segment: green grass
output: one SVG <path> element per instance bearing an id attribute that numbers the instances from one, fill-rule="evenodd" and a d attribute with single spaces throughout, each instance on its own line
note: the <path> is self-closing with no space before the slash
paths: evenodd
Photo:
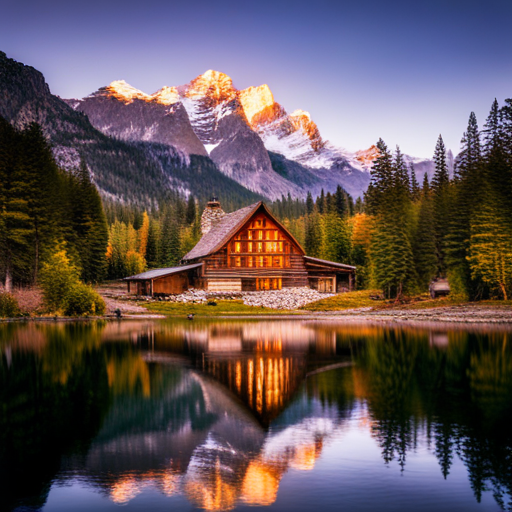
<path id="1" fill-rule="evenodd" d="M 217 306 L 209 306 L 205 304 L 176 303 L 164 302 L 139 303 L 139 305 L 147 308 L 150 312 L 171 316 L 185 316 L 191 313 L 198 316 L 212 316 L 235 315 L 272 315 L 293 314 L 297 311 L 282 310 L 260 307 L 250 306 L 244 305 L 242 300 L 230 300 L 228 301 L 217 301 Z"/>
<path id="2" fill-rule="evenodd" d="M 369 297 L 379 296 L 381 292 L 376 290 L 362 290 L 358 291 L 344 293 L 308 304 L 302 307 L 301 309 L 307 311 L 335 311 L 368 307 L 377 308 L 386 306 L 390 301 L 378 300 L 373 299 Z"/>

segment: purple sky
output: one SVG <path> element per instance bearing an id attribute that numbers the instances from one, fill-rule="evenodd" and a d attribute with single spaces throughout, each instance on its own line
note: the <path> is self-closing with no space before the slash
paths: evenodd
<path id="1" fill-rule="evenodd" d="M 501 102 L 512 94 L 512 0 L 432 0 L 428 2 L 409 0 L 292 1 L 264 0 L 259 2 L 160 0 L 150 2 L 81 0 L 3 0 L 0 21 L 0 49 L 10 57 L 39 69 L 45 76 L 53 93 L 65 97 L 82 97 L 118 78 L 150 94 L 164 85 L 182 85 L 210 68 L 231 75 L 237 89 L 268 83 L 277 101 L 290 112 L 299 108 L 309 111 L 325 139 L 353 151 L 366 148 L 382 137 L 391 149 L 398 143 L 403 153 L 431 158 L 439 132 L 443 135 L 446 145 L 456 153 L 470 113 L 474 110 L 481 128 L 494 98 Z"/>

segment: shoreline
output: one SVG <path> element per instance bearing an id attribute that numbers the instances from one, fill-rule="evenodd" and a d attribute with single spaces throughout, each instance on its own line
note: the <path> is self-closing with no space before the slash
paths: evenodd
<path id="1" fill-rule="evenodd" d="M 392 323 L 394 324 L 433 323 L 480 325 L 512 325 L 512 306 L 458 305 L 416 309 L 408 309 L 370 310 L 366 308 L 349 309 L 345 310 L 312 312 L 298 310 L 288 313 L 283 312 L 256 314 L 244 313 L 203 315 L 195 314 L 195 319 L 277 320 L 290 320 L 321 321 L 382 324 Z M 185 319 L 186 313 L 169 315 L 150 313 L 151 312 L 136 314 L 132 312 L 118 318 L 113 315 L 94 317 L 24 317 L 0 319 L 0 323 L 47 322 L 66 322 L 108 320 L 157 320 L 178 318 Z"/>

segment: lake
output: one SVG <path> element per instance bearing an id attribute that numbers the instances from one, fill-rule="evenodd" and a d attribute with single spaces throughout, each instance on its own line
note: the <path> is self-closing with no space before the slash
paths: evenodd
<path id="1" fill-rule="evenodd" d="M 416 326 L 389 324 L 376 325 L 299 320 L 196 320 L 182 319 L 63 323 L 16 323 L 0 325 L 0 510 L 62 512 L 125 510 L 129 511 L 240 510 L 268 509 L 294 511 L 487 511 L 512 510 L 512 335 L 506 327 L 465 327 L 435 324 Z"/>

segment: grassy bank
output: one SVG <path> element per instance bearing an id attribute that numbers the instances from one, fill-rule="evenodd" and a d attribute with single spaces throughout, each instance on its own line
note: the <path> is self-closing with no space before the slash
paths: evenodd
<path id="1" fill-rule="evenodd" d="M 350 309 L 365 308 L 376 308 L 385 307 L 389 301 L 377 300 L 371 297 L 378 297 L 381 292 L 377 290 L 363 290 L 344 293 L 305 305 L 301 309 L 305 311 L 338 311 Z"/>
<path id="2" fill-rule="evenodd" d="M 147 303 L 141 302 L 140 305 L 148 309 L 151 313 L 160 314 L 168 316 L 185 316 L 191 313 L 198 316 L 250 315 L 272 315 L 297 314 L 297 311 L 278 310 L 269 308 L 261 307 L 247 306 L 240 300 L 229 300 L 225 301 L 218 301 L 216 306 L 204 304 L 179 303 L 159 302 L 155 302 Z"/>

